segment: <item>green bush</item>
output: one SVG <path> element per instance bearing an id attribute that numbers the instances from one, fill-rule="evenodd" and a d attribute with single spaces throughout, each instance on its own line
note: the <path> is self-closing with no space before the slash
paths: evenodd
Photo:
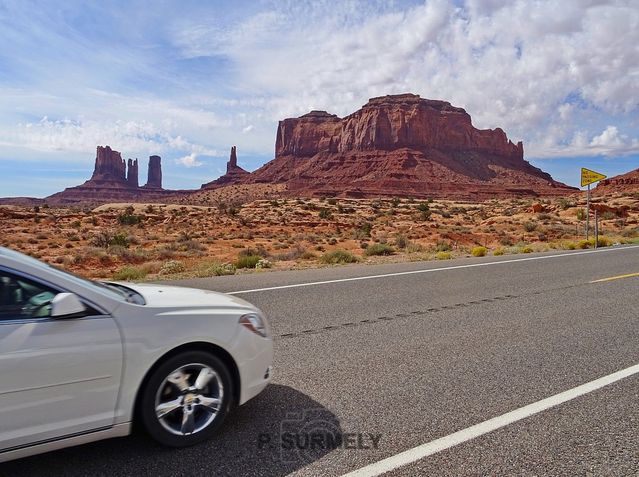
<path id="1" fill-rule="evenodd" d="M 537 228 L 537 223 L 535 222 L 529 221 L 531 222 L 525 222 L 523 225 L 525 231 L 528 232 L 532 232 L 536 230 Z"/>
<path id="2" fill-rule="evenodd" d="M 357 257 L 350 252 L 343 250 L 336 250 L 323 254 L 320 258 L 320 262 L 327 264 L 335 264 L 354 263 L 360 261 Z"/>
<path id="3" fill-rule="evenodd" d="M 493 255 L 495 256 L 499 256 L 504 255 L 504 249 L 500 247 L 498 247 L 493 251 Z"/>
<path id="4" fill-rule="evenodd" d="M 332 218 L 332 214 L 330 210 L 326 208 L 321 208 L 319 212 L 319 218 L 322 219 L 327 219 L 327 220 Z"/>
<path id="5" fill-rule="evenodd" d="M 141 216 L 130 214 L 126 214 L 126 213 L 118 216 L 118 222 L 122 225 L 134 225 L 139 224 L 141 220 Z"/>
<path id="6" fill-rule="evenodd" d="M 235 267 L 238 269 L 249 268 L 256 268 L 257 263 L 263 258 L 258 255 L 239 255 L 235 263 Z"/>
<path id="7" fill-rule="evenodd" d="M 439 251 L 441 252 L 437 252 L 435 256 L 437 260 L 447 260 L 452 258 L 452 256 L 450 252 Z"/>
<path id="8" fill-rule="evenodd" d="M 114 280 L 119 280 L 130 281 L 139 280 L 145 278 L 147 274 L 146 270 L 138 267 L 130 266 L 125 266 L 113 275 Z"/>
<path id="9" fill-rule="evenodd" d="M 471 255 L 475 257 L 482 257 L 486 255 L 487 251 L 486 247 L 480 246 L 475 246 L 471 251 Z"/>
<path id="10" fill-rule="evenodd" d="M 372 256 L 391 255 L 395 253 L 394 248 L 387 244 L 383 244 L 379 243 L 380 244 L 373 244 L 367 247 L 364 252 L 364 256 Z"/>
<path id="11" fill-rule="evenodd" d="M 128 248 L 130 245 L 130 240 L 128 236 L 124 233 L 117 233 L 110 238 L 109 243 L 109 247 L 121 247 Z"/>
<path id="12" fill-rule="evenodd" d="M 520 253 L 532 253 L 533 251 L 532 247 L 528 246 L 529 245 L 525 245 L 520 247 Z"/>

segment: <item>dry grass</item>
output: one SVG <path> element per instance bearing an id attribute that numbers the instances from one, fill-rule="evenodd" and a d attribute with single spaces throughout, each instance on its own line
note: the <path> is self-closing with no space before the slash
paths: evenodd
<path id="1" fill-rule="evenodd" d="M 517 199 L 472 203 L 437 200 L 428 202 L 393 198 L 363 199 L 263 198 L 246 202 L 250 194 L 237 186 L 236 190 L 202 191 L 204 205 L 174 204 L 107 204 L 94 209 L 0 206 L 0 220 L 4 227 L 0 243 L 88 277 L 100 278 L 147 279 L 181 276 L 212 276 L 245 272 L 258 265 L 278 269 L 304 268 L 357 260 L 369 263 L 522 253 L 556 249 L 591 248 L 595 242 L 585 240 L 580 212 L 586 204 L 583 196 L 538 201 Z M 599 225 L 603 235 L 600 245 L 636 242 L 639 237 L 639 196 L 618 194 L 607 199 L 595 198 L 595 202 L 628 207 L 627 214 L 605 213 Z"/>

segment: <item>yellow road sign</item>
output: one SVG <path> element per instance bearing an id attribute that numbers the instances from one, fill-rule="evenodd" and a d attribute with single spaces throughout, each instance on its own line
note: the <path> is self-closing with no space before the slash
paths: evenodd
<path id="1" fill-rule="evenodd" d="M 583 187 L 598 181 L 605 179 L 607 176 L 603 174 L 590 170 L 586 168 L 581 168 L 581 186 Z"/>

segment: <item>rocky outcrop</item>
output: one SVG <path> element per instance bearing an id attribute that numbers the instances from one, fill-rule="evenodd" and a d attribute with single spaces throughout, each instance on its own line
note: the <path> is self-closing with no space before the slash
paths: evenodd
<path id="1" fill-rule="evenodd" d="M 147 183 L 144 187 L 148 189 L 162 189 L 162 177 L 161 160 L 160 156 L 154 155 L 149 157 L 148 172 L 148 176 Z"/>
<path id="2" fill-rule="evenodd" d="M 132 188 L 139 188 L 138 171 L 138 159 L 133 160 L 128 158 L 127 182 L 128 186 Z"/>
<path id="3" fill-rule="evenodd" d="M 226 173 L 219 178 L 211 182 L 202 185 L 201 188 L 204 189 L 216 188 L 221 186 L 241 183 L 247 179 L 251 174 L 237 165 L 237 150 L 236 146 L 232 146 L 231 149 L 229 161 L 227 162 Z"/>
<path id="4" fill-rule="evenodd" d="M 82 203 L 99 203 L 109 201 L 141 201 L 165 198 L 172 194 L 183 193 L 183 191 L 163 191 L 162 186 L 161 159 L 158 155 L 149 157 L 149 175 L 147 183 L 144 187 L 139 187 L 139 167 L 138 160 L 129 159 L 126 163 L 122 158 L 120 152 L 113 150 L 108 146 L 98 146 L 96 152 L 95 167 L 91 178 L 82 185 L 68 188 L 45 199 L 47 203 L 55 204 Z"/>
<path id="5" fill-rule="evenodd" d="M 344 118 L 322 111 L 313 111 L 298 118 L 286 119 L 280 122 L 277 130 L 275 159 L 245 178 L 249 182 L 286 183 L 291 195 L 342 195 L 356 197 L 387 195 L 476 199 L 511 196 L 563 195 L 577 190 L 553 180 L 550 175 L 523 160 L 523 144 L 510 142 L 502 128 L 481 130 L 474 127 L 467 112 L 444 101 L 423 99 L 413 93 L 373 98 L 359 110 Z"/>
<path id="6" fill-rule="evenodd" d="M 594 190 L 595 194 L 601 194 L 617 192 L 639 192 L 639 169 L 637 169 L 627 173 L 602 180 Z"/>
<path id="7" fill-rule="evenodd" d="M 90 180 L 91 181 L 123 182 L 126 181 L 126 163 L 122 158 L 120 152 L 112 150 L 109 146 L 99 146 L 97 147 L 94 171 Z"/>

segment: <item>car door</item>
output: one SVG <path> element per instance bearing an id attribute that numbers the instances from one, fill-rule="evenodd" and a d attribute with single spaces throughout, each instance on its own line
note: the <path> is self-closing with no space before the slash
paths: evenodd
<path id="1" fill-rule="evenodd" d="M 112 426 L 122 370 L 122 346 L 120 334 L 113 318 L 99 311 L 81 298 L 88 309 L 87 316 L 67 318 L 51 317 L 49 301 L 57 294 L 66 291 L 13 271 L 0 268 L 0 451 L 18 448 L 31 444 L 84 433 Z"/>

